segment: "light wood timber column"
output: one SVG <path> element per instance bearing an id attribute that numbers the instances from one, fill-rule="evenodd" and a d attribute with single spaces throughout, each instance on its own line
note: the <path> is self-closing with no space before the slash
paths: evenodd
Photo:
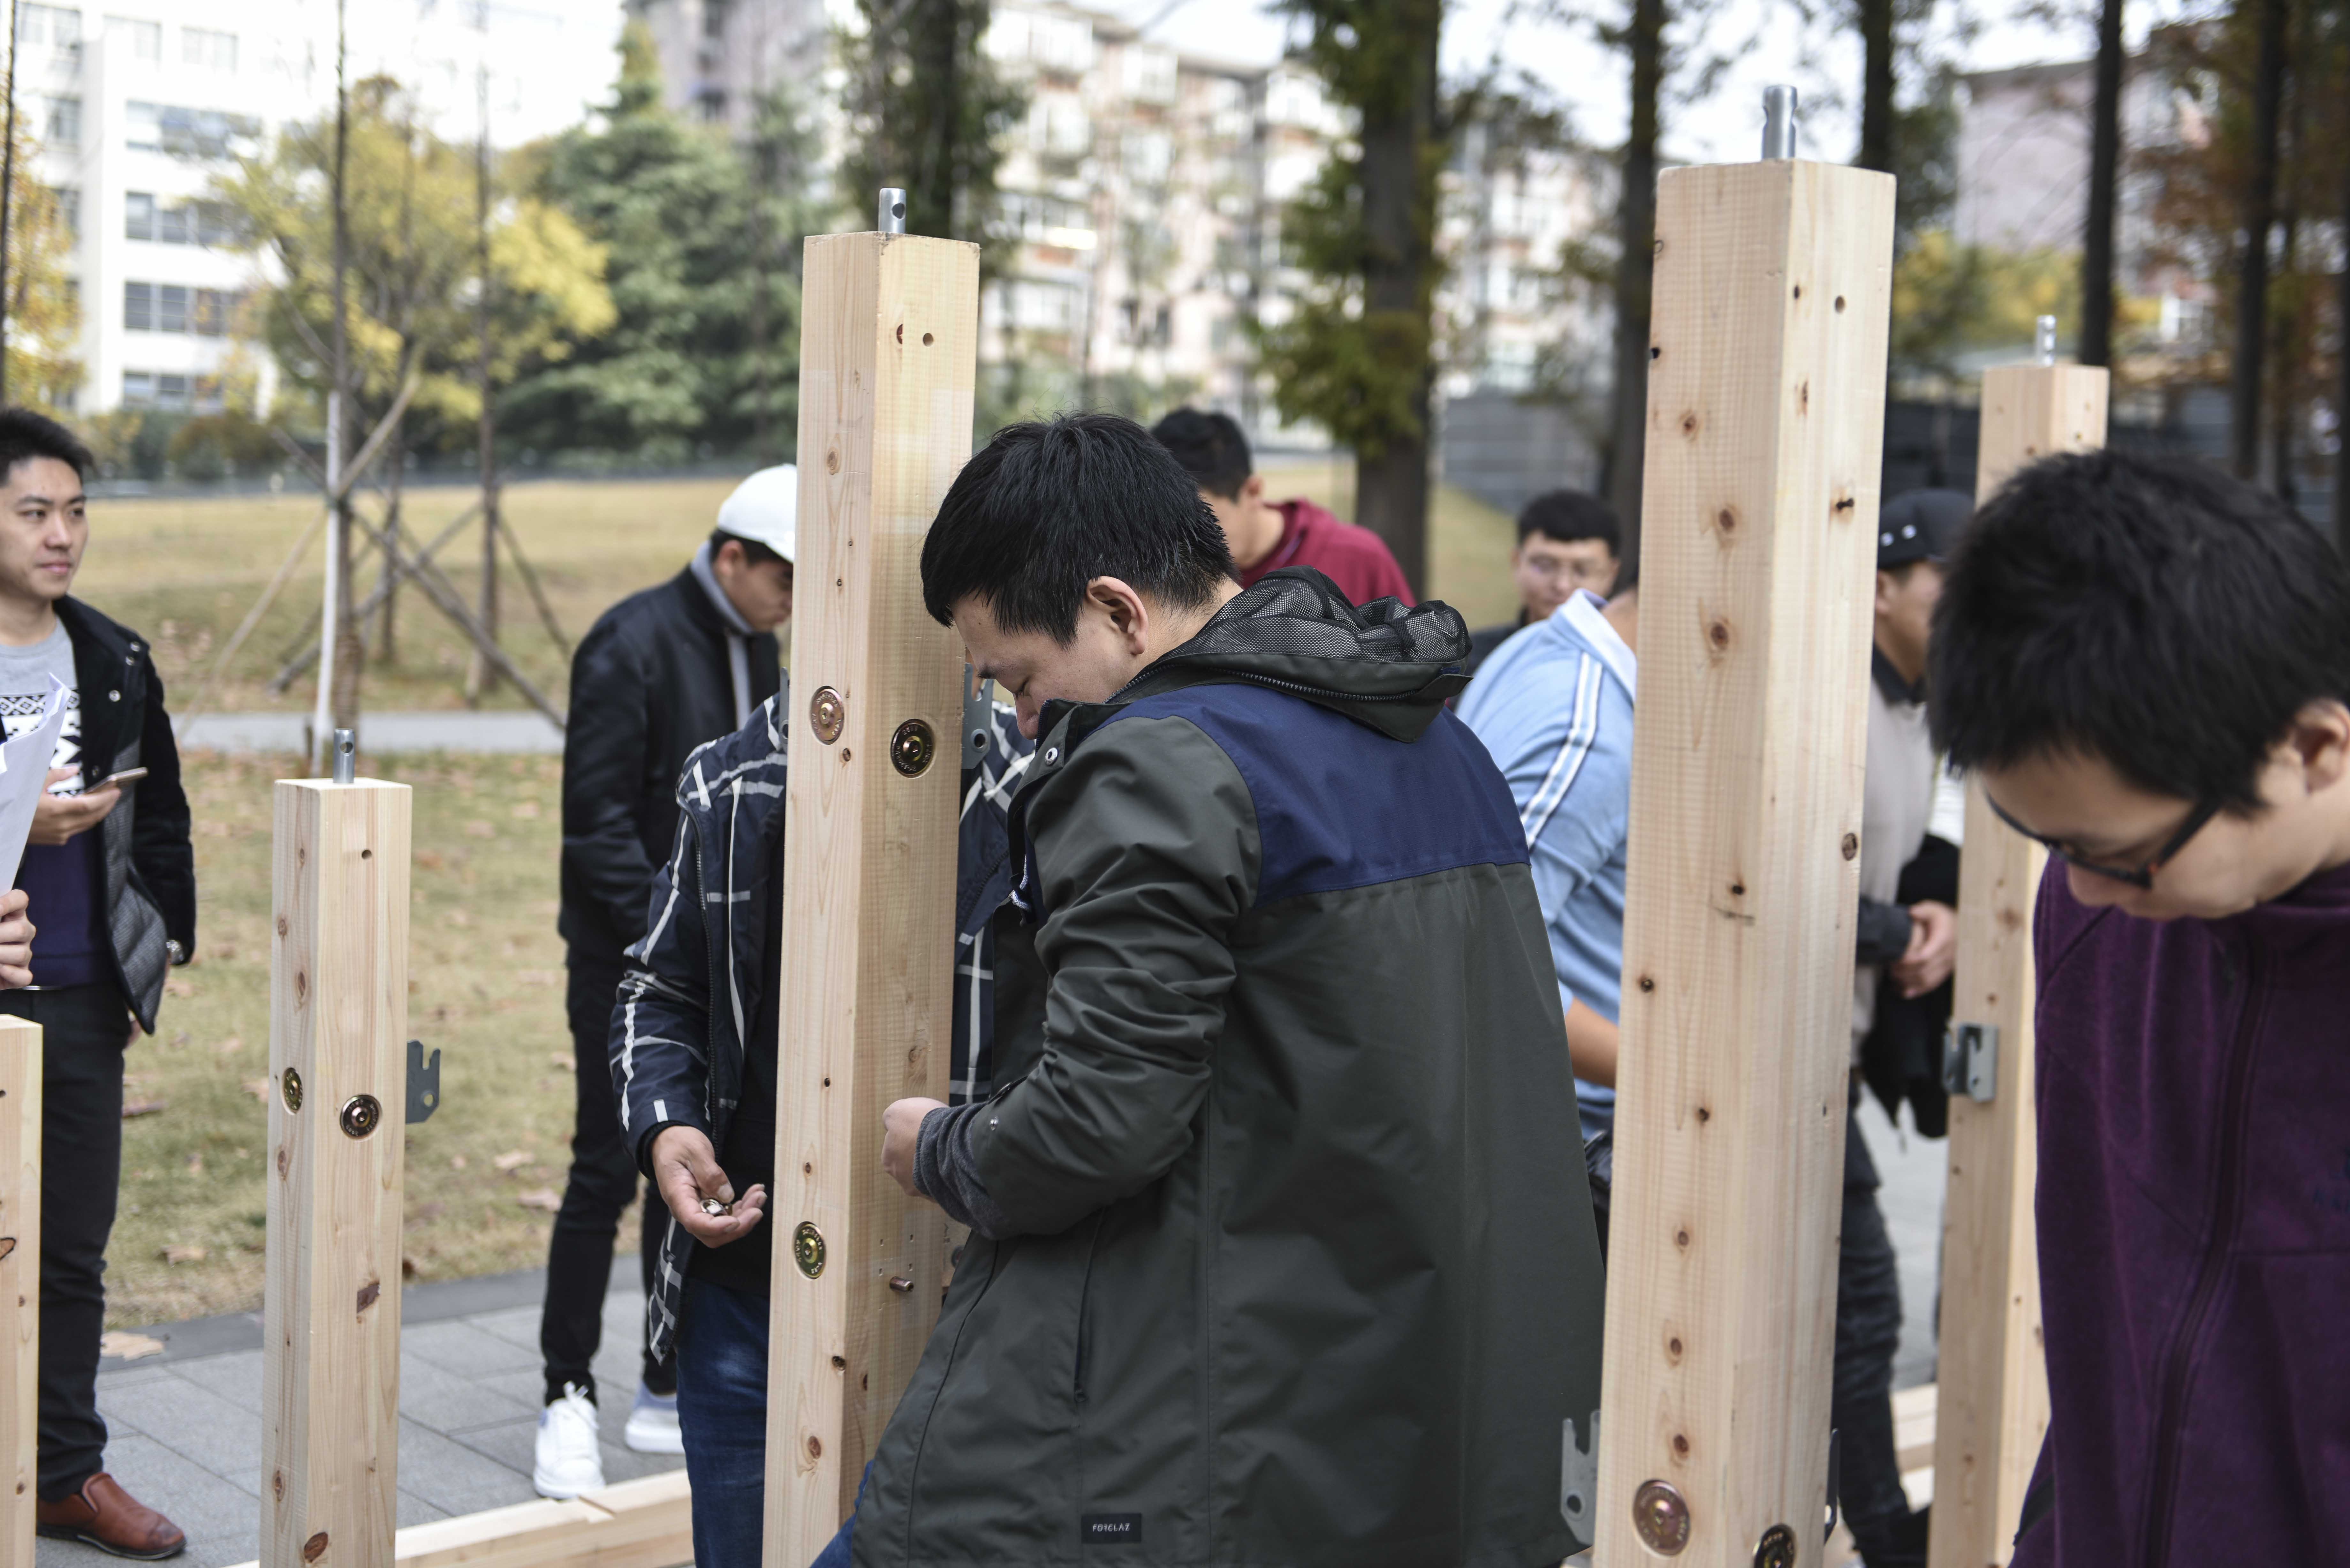
<path id="1" fill-rule="evenodd" d="M 411 792 L 408 786 L 374 781 L 280 780 L 276 784 L 265 1325 L 261 1568 L 391 1568 L 395 1525 L 410 892 Z"/>
<path id="2" fill-rule="evenodd" d="M 781 943 L 776 1179 L 768 1210 L 774 1232 L 764 1561 L 806 1564 L 839 1527 L 873 1449 L 939 1315 L 947 1221 L 936 1208 L 907 1199 L 879 1168 L 882 1109 L 900 1096 L 947 1097 L 963 659 L 959 640 L 922 608 L 918 558 L 940 500 L 971 452 L 977 327 L 978 247 L 943 239 L 869 233 L 812 237 L 806 244 L 800 393 L 798 541 Z"/>
<path id="3" fill-rule="evenodd" d="M 2006 826 L 1988 807 L 1980 784 L 1969 784 L 1962 852 L 1952 1026 L 1984 1025 L 1996 1032 L 1989 1101 L 1954 1091 L 1950 1104 L 1930 1568 L 1986 1568 L 2009 1563 L 2023 1496 L 2048 1424 L 2048 1397 L 2040 1315 L 2033 1206 L 2036 1172 L 2033 1085 L 2032 916 L 2046 856 L 2042 847 Z M 2101 368 L 2052 364 L 1996 367 L 1984 374 L 1976 495 L 1985 502 L 2016 470 L 2044 455 L 2103 446 L 2107 423 L 2108 372 Z"/>
<path id="4" fill-rule="evenodd" d="M 4 1462 L 0 1473 L 0 1561 L 30 1565 L 33 1562 L 36 1472 L 41 1151 L 43 1105 L 43 1032 L 38 1025 L 16 1018 L 0 1018 L 0 1412 L 5 1412 Z"/>
<path id="5" fill-rule="evenodd" d="M 1879 173 L 1803 161 L 1668 171 L 1659 181 L 1642 529 L 1642 662 L 1634 756 L 1596 1551 L 1603 1568 L 1652 1568 L 1660 1557 L 1717 1568 L 1818 1563 L 1822 1550 L 1840 1186 L 1844 1149 L 1873 585 L 1888 320 L 1894 180 Z"/>

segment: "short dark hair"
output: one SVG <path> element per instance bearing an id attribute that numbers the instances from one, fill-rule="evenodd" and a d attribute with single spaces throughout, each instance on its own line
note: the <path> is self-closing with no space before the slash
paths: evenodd
<path id="1" fill-rule="evenodd" d="M 2350 699 L 2350 572 L 2331 544 L 2272 497 L 2199 461 L 2119 450 L 2049 457 L 2020 472 L 1974 516 L 1957 549 L 1935 613 L 1928 668 L 1934 740 L 1958 767 L 2005 766 L 2063 752 L 2103 760 L 2129 783 L 2153 793 L 2250 814 L 2262 805 L 2256 784 L 2266 753 L 2309 701 Z"/>
<path id="2" fill-rule="evenodd" d="M 28 459 L 49 458 L 69 464 L 85 482 L 96 462 L 88 448 L 65 426 L 51 419 L 21 407 L 0 408 L 0 480 L 12 473 L 16 464 Z"/>
<path id="3" fill-rule="evenodd" d="M 1229 499 L 1236 499 L 1253 472 L 1251 449 L 1238 423 L 1225 414 L 1184 406 L 1166 415 L 1149 431 L 1152 437 L 1173 455 L 1199 489 Z"/>
<path id="4" fill-rule="evenodd" d="M 1066 646 L 1075 635 L 1078 609 L 1091 580 L 1109 575 L 1176 608 L 1205 605 L 1233 569 L 1224 534 L 1189 473 L 1139 423 L 1113 414 L 1085 413 L 1006 426 L 966 464 L 949 489 L 924 542 L 920 566 L 925 607 L 942 625 L 967 597 L 981 597 L 1004 630 L 1044 632 Z"/>
<path id="5" fill-rule="evenodd" d="M 1539 494 L 1526 504 L 1516 521 L 1519 545 L 1538 532 L 1555 542 L 1565 544 L 1588 539 L 1602 542 L 1612 556 L 1621 553 L 1621 529 L 1617 516 L 1610 505 L 1599 496 L 1583 492 L 1563 489 Z"/>
<path id="6" fill-rule="evenodd" d="M 722 528 L 712 530 L 709 542 L 712 556 L 730 542 L 740 545 L 748 565 L 758 566 L 769 561 L 784 561 L 782 555 L 765 544 L 733 534 Z"/>

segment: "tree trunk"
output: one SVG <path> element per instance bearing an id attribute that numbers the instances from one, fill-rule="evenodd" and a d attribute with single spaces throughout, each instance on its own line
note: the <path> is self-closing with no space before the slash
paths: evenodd
<path id="1" fill-rule="evenodd" d="M 402 425 L 396 428 L 389 440 L 381 461 L 390 466 L 384 535 L 389 543 L 385 551 L 383 594 L 380 608 L 376 659 L 387 667 L 397 663 L 396 624 L 399 576 L 394 563 L 401 520 L 404 483 L 405 452 L 403 415 Z"/>
<path id="2" fill-rule="evenodd" d="M 1864 46 L 1864 66 L 1859 149 L 1856 162 L 1858 167 L 1887 172 L 1894 172 L 1895 103 L 1895 26 L 1894 0 L 1857 0 L 1857 21 Z"/>
<path id="3" fill-rule="evenodd" d="M 2304 298 L 2298 266 L 2302 189 L 2306 157 L 2306 93 L 2299 62 L 2318 59 L 2317 5 L 2306 0 L 2299 6 L 2296 40 L 2287 70 L 2281 181 L 2279 271 L 2288 292 L 2272 324 L 2272 393 L 2274 410 L 2270 423 L 2272 476 L 2277 495 L 2289 506 L 2297 506 L 2296 440 L 2302 424 L 2303 387 L 2301 350 L 2306 339 L 2303 334 Z"/>
<path id="4" fill-rule="evenodd" d="M 1435 380 L 1430 339 L 1434 275 L 1434 162 L 1441 0 L 1407 0 L 1394 8 L 1397 26 L 1409 36 L 1409 79 L 1382 112 L 1365 111 L 1361 133 L 1361 188 L 1365 241 L 1364 304 L 1366 318 L 1394 322 L 1399 352 L 1410 337 L 1419 361 L 1409 402 L 1414 430 L 1392 433 L 1377 451 L 1359 451 L 1357 457 L 1357 521 L 1384 540 L 1416 594 L 1426 592 L 1426 532 L 1430 496 L 1432 395 Z"/>
<path id="5" fill-rule="evenodd" d="M 2237 477 L 2251 482 L 2259 478 L 2261 419 L 2265 368 L 2270 235 L 2273 223 L 2278 174 L 2281 110 L 2285 68 L 2285 35 L 2290 0 L 2261 0 L 2258 63 L 2253 85 L 2252 164 L 2244 196 L 2241 252 L 2240 256 L 2236 357 L 2233 370 L 2231 421 L 2231 463 Z"/>
<path id="6" fill-rule="evenodd" d="M 1638 560 L 1646 422 L 1646 378 L 1649 351 L 1657 165 L 1665 17 L 1665 0 L 1634 0 L 1627 43 L 1631 58 L 1630 126 L 1624 154 L 1618 229 L 1621 250 L 1617 277 L 1612 426 L 1607 459 L 1607 497 L 1620 519 L 1627 559 Z"/>
<path id="7" fill-rule="evenodd" d="M 476 149 L 476 265 L 479 275 L 474 302 L 478 417 L 478 462 L 482 493 L 483 531 L 483 570 L 477 618 L 486 636 L 494 642 L 497 633 L 497 597 L 498 476 L 494 448 L 495 428 L 492 378 L 490 309 L 494 278 L 491 265 L 489 215 L 491 200 L 487 76 L 484 70 L 477 81 L 481 122 Z M 477 705 L 484 692 L 495 685 L 499 673 L 478 647 L 469 665 L 464 695 L 469 705 Z"/>
<path id="8" fill-rule="evenodd" d="M 2122 30 L 2124 0 L 2103 0 L 2095 60 L 2088 204 L 2084 231 L 2078 358 L 2083 365 L 2110 367 L 2112 357 L 2112 326 L 2114 315 L 2115 227 L 2120 143 L 2120 103 L 2125 59 Z"/>

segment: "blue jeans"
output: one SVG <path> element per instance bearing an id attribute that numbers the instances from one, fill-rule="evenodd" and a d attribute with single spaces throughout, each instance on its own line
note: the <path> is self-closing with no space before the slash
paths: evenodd
<path id="1" fill-rule="evenodd" d="M 769 1323 L 769 1298 L 689 1278 L 680 1307 L 675 1360 L 678 1406 L 691 1494 L 691 1514 L 696 1568 L 762 1568 Z M 819 1555 L 812 1568 L 849 1568 L 854 1513 Z"/>

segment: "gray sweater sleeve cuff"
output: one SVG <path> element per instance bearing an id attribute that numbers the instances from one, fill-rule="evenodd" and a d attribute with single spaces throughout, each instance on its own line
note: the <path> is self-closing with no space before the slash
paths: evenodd
<path id="1" fill-rule="evenodd" d="M 1014 1230 L 1006 1214 L 992 1200 L 978 1176 L 970 1131 L 974 1116 L 984 1108 L 985 1101 L 954 1108 L 941 1108 L 927 1115 L 920 1128 L 914 1172 L 916 1189 L 950 1216 L 992 1240 L 1008 1236 Z"/>

